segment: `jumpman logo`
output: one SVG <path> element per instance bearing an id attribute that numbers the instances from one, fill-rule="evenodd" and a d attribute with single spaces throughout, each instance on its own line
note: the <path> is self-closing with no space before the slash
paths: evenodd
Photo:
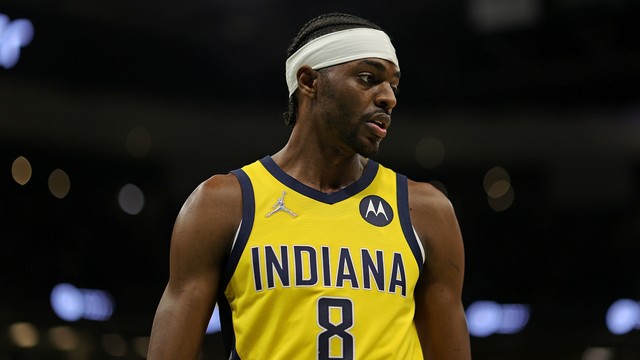
<path id="1" fill-rule="evenodd" d="M 286 193 L 287 192 L 283 191 L 281 196 L 277 201 L 272 208 L 274 209 L 266 215 L 266 217 L 270 217 L 271 216 L 275 213 L 279 211 L 283 211 L 287 213 L 293 217 L 297 217 L 298 215 L 287 208 L 284 204 L 284 197 Z"/>

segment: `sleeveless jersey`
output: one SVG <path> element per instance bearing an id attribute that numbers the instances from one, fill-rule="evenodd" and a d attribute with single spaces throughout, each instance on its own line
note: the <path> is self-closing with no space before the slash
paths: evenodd
<path id="1" fill-rule="evenodd" d="M 301 359 L 385 359 L 422 359 L 422 352 L 413 320 L 415 307 L 414 290 L 424 262 L 424 251 L 411 224 L 408 203 L 407 178 L 370 160 L 359 180 L 338 192 L 327 194 L 306 186 L 281 170 L 269 156 L 232 172 L 242 185 L 243 215 L 222 279 L 224 294 L 218 301 L 226 350 L 231 359 L 251 360 L 256 359 L 282 360 Z"/>

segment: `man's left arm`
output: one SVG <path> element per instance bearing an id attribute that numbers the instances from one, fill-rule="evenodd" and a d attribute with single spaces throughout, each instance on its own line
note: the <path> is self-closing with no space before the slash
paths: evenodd
<path id="1" fill-rule="evenodd" d="M 412 222 L 425 248 L 426 260 L 419 281 L 415 290 L 416 312 L 414 321 L 418 331 L 425 359 L 434 360 L 471 360 L 469 335 L 463 306 L 461 298 L 464 278 L 464 250 L 462 238 L 455 212 L 449 200 L 439 191 L 428 184 L 409 181 L 409 200 Z"/>

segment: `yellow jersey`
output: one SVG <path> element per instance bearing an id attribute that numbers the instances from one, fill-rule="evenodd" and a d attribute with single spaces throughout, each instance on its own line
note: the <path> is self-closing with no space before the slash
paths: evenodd
<path id="1" fill-rule="evenodd" d="M 425 259 L 424 251 L 410 221 L 408 199 L 407 178 L 369 159 L 360 180 L 337 192 L 328 194 L 306 186 L 285 172 L 268 156 L 233 172 L 242 184 L 243 214 L 222 278 L 223 297 L 218 300 L 225 346 L 230 359 L 254 360 L 331 359 L 401 360 L 424 359 L 413 320 L 415 311 L 414 290 Z"/>

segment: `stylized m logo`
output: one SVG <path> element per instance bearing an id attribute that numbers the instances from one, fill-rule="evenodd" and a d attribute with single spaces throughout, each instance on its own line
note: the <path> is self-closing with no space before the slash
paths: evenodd
<path id="1" fill-rule="evenodd" d="M 376 195 L 369 195 L 362 199 L 359 206 L 360 213 L 363 219 L 372 225 L 381 227 L 389 224 L 393 219 L 394 213 L 392 208 L 387 201 Z"/>
<path id="2" fill-rule="evenodd" d="M 378 202 L 378 206 L 376 210 L 373 204 L 373 200 L 370 199 L 369 202 L 367 210 L 364 218 L 368 218 L 370 213 L 373 213 L 374 216 L 378 216 L 378 215 L 382 214 L 387 221 L 389 220 L 388 216 L 387 216 L 383 206 L 382 205 L 382 201 Z"/>

